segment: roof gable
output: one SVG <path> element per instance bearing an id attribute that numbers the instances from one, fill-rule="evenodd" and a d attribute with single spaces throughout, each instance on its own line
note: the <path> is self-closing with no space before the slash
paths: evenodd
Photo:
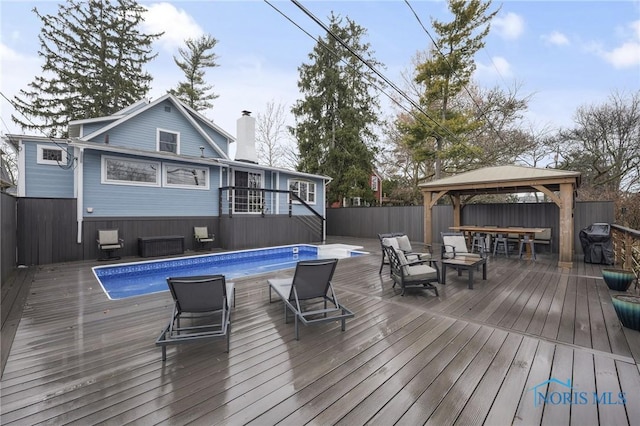
<path id="1" fill-rule="evenodd" d="M 82 137 L 81 140 L 88 141 L 94 140 L 112 130 L 156 107 L 166 101 L 171 102 L 176 109 L 202 138 L 221 158 L 225 159 L 229 158 L 227 154 L 213 139 L 203 128 L 203 126 L 208 126 L 232 142 L 234 138 L 226 132 L 206 119 L 205 117 L 193 110 L 184 106 L 177 98 L 170 94 L 167 94 L 143 106 L 134 104 L 137 108 L 130 110 L 124 109 L 118 113 L 126 112 L 125 114 L 109 124 L 93 132 Z"/>

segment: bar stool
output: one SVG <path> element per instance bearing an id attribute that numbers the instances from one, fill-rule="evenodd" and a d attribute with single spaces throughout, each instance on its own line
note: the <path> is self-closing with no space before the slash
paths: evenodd
<path id="1" fill-rule="evenodd" d="M 493 253 L 495 257 L 498 252 L 498 248 L 501 244 L 502 248 L 502 253 L 509 257 L 508 244 L 508 239 L 506 234 L 497 234 L 494 240 Z"/>
<path id="2" fill-rule="evenodd" d="M 475 233 L 473 237 L 473 239 L 471 249 L 471 253 L 475 252 L 476 244 L 478 249 L 478 250 L 481 254 L 482 253 L 486 252 L 486 241 L 485 243 L 486 235 L 483 233 Z"/>
<path id="3" fill-rule="evenodd" d="M 529 235 L 525 235 L 520 239 L 519 256 L 521 259 L 526 249 L 526 245 L 529 244 L 531 252 L 532 259 L 536 261 L 535 247 L 533 238 L 532 240 Z"/>

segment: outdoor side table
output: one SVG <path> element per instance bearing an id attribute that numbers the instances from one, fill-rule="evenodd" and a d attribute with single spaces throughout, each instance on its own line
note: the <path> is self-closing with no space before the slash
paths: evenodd
<path id="1" fill-rule="evenodd" d="M 446 276 L 447 266 L 455 268 L 458 272 L 458 276 L 461 276 L 462 270 L 468 270 L 468 288 L 473 290 L 473 282 L 474 270 L 480 265 L 482 265 L 483 280 L 486 280 L 487 266 L 487 258 L 469 258 L 459 257 L 461 258 L 442 259 L 442 285 L 446 284 Z"/>

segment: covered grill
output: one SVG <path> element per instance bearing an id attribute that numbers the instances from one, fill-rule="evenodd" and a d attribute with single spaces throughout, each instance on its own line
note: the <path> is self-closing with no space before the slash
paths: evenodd
<path id="1" fill-rule="evenodd" d="M 602 264 L 610 265 L 614 264 L 614 255 L 613 246 L 610 229 L 610 224 L 606 223 L 593 223 L 588 227 L 581 230 L 579 236 L 583 250 L 585 263 Z"/>

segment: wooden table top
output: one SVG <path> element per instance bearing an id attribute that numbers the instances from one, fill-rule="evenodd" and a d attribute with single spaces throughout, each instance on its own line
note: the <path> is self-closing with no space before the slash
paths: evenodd
<path id="1" fill-rule="evenodd" d="M 497 227 L 477 226 L 469 225 L 467 226 L 453 226 L 448 228 L 455 231 L 470 232 L 475 232 L 498 233 L 528 234 L 532 234 L 544 232 L 546 230 L 543 228 L 537 228 L 515 227 Z"/>

